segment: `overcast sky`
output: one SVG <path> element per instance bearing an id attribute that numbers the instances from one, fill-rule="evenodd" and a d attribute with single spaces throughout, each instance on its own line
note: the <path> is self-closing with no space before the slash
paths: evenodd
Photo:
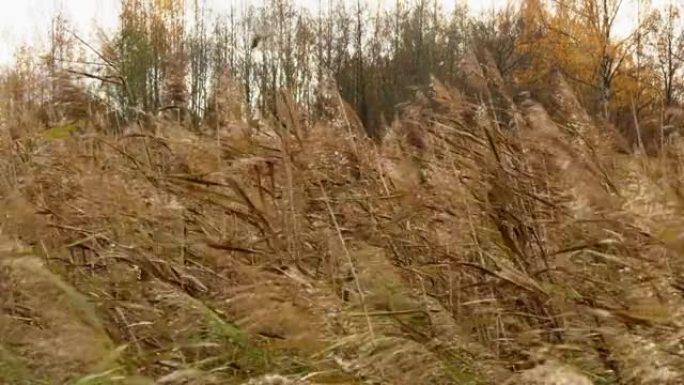
<path id="1" fill-rule="evenodd" d="M 111 29 L 117 22 L 118 5 L 121 0 L 3 0 L 0 16 L 0 58 L 0 64 L 6 64 L 12 59 L 15 48 L 23 43 L 36 41 L 36 39 L 45 39 L 48 30 L 51 17 L 56 14 L 57 10 L 62 10 L 83 35 L 87 35 L 87 31 L 95 25 Z M 506 4 L 505 0 L 442 0 L 446 9 L 452 9 L 456 2 L 465 1 L 473 12 L 479 12 Z M 635 24 L 635 0 L 623 0 L 625 6 L 620 18 L 620 30 L 626 30 Z M 228 9 L 231 3 L 240 4 L 262 4 L 263 0 L 207 0 L 209 5 L 217 10 Z M 318 5 L 319 0 L 296 0 L 299 4 L 314 8 Z M 397 0 L 364 0 L 369 4 L 378 4 L 382 3 L 393 4 Z M 652 0 L 657 4 L 669 0 Z"/>

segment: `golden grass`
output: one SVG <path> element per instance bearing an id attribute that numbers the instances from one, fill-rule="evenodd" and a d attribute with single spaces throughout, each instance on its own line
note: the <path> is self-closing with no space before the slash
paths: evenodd
<path id="1" fill-rule="evenodd" d="M 165 119 L 154 121 L 155 130 L 130 129 L 124 134 L 44 135 L 7 126 L 0 143 L 1 270 L 0 382 L 12 384 L 51 382 L 87 384 L 144 383 L 175 384 L 292 383 L 493 384 L 505 382 L 520 384 L 677 384 L 684 378 L 679 342 L 682 331 L 682 265 L 676 256 L 682 251 L 679 146 L 672 142 L 660 159 L 616 153 L 605 130 L 591 121 L 561 77 L 555 77 L 554 114 L 530 98 L 515 105 L 491 64 L 482 72 L 474 54 L 463 66 L 471 88 L 460 92 L 433 79 L 431 96 L 420 96 L 403 110 L 380 145 L 360 137 L 345 113 L 347 128 L 321 122 L 303 126 L 295 105 L 283 93 L 277 111 L 286 128 L 254 131 L 226 95 L 216 95 L 216 115 L 205 134 Z"/>

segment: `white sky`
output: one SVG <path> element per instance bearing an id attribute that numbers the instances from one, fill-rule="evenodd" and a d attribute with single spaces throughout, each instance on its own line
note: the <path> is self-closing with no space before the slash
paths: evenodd
<path id="1" fill-rule="evenodd" d="M 11 61 L 16 48 L 22 44 L 38 41 L 44 41 L 48 32 L 51 18 L 60 8 L 81 34 L 87 36 L 87 32 L 95 25 L 109 29 L 117 23 L 118 5 L 121 0 L 3 0 L 0 16 L 0 60 L 0 64 L 7 64 Z M 487 10 L 506 4 L 506 0 L 442 0 L 446 9 L 452 9 L 454 4 L 458 2 L 467 2 L 470 9 L 475 12 Z M 626 30 L 635 24 L 635 0 L 623 0 L 626 6 L 621 17 L 620 29 Z M 243 3 L 259 5 L 264 0 L 206 0 L 211 7 L 218 10 L 229 8 L 231 3 Z M 319 0 L 296 0 L 299 4 L 313 8 L 317 7 Z M 362 0 L 369 4 L 393 3 L 397 0 Z M 655 3 L 663 3 L 669 0 L 651 0 Z"/>

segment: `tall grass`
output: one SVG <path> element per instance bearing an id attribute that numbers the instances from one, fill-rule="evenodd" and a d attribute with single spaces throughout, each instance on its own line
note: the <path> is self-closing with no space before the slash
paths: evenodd
<path id="1" fill-rule="evenodd" d="M 250 383 L 537 384 L 677 384 L 683 382 L 681 351 L 681 239 L 680 143 L 672 139 L 656 158 L 617 151 L 613 131 L 591 120 L 558 73 L 551 81 L 553 105 L 544 106 L 529 95 L 513 96 L 494 67 L 473 57 L 464 64 L 464 73 L 479 76 L 469 89 L 459 90 L 436 80 L 402 109 L 380 144 L 362 137 L 344 101 L 337 95 L 337 122 L 302 123 L 296 106 L 285 92 L 278 104 L 279 124 L 245 122 L 228 95 L 217 95 L 211 127 L 198 131 L 179 121 L 157 117 L 117 134 L 98 128 L 95 114 L 81 113 L 79 129 L 52 136 L 15 126 L 25 121 L 5 121 L 0 144 L 1 277 L 0 378 L 4 384 L 39 383 L 43 377 L 73 383 L 122 383 L 205 384 Z M 68 106 L 83 112 L 75 98 Z"/>

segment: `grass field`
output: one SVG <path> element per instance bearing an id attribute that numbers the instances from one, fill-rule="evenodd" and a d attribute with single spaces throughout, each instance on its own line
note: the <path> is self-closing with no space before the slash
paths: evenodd
<path id="1" fill-rule="evenodd" d="M 552 83 L 555 104 L 543 107 L 532 100 L 509 104 L 504 108 L 478 103 L 434 79 L 430 96 L 408 104 L 380 142 L 364 138 L 344 107 L 335 122 L 300 123 L 295 106 L 285 103 L 280 113 L 285 129 L 266 122 L 258 129 L 236 118 L 216 132 L 200 133 L 170 119 L 154 118 L 148 127 L 132 126 L 118 136 L 95 130 L 90 117 L 49 130 L 11 131 L 11 121 L 3 127 L 0 147 L 0 384 L 481 384 L 679 384 L 684 382 L 682 272 L 682 142 L 672 137 L 656 157 L 620 152 L 613 132 L 589 119 L 561 78 Z M 498 127 L 504 118 L 512 120 L 509 131 Z"/>

